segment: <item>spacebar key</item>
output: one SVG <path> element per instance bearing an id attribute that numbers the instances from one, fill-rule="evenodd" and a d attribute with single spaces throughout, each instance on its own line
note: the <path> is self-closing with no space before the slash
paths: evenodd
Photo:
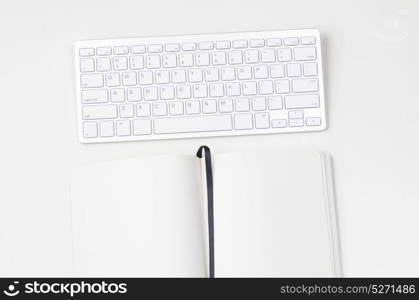
<path id="1" fill-rule="evenodd" d="M 232 130 L 232 120 L 230 115 L 212 115 L 208 116 L 196 116 L 186 117 L 166 118 L 154 119 L 154 128 L 155 134 L 162 134 L 185 133 L 201 132 L 210 131 L 221 131 Z"/>

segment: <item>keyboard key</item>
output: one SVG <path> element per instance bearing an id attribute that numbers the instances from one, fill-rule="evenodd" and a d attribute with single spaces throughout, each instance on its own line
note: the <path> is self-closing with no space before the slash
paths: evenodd
<path id="1" fill-rule="evenodd" d="M 224 95 L 224 84 L 222 83 L 217 83 L 215 84 L 210 84 L 209 87 L 209 91 L 210 97 L 223 97 Z"/>
<path id="2" fill-rule="evenodd" d="M 226 63 L 226 53 L 223 51 L 216 51 L 212 53 L 212 64 L 215 65 L 225 65 Z"/>
<path id="3" fill-rule="evenodd" d="M 267 46 L 270 47 L 278 47 L 282 45 L 282 42 L 280 38 L 272 38 L 267 40 Z"/>
<path id="4" fill-rule="evenodd" d="M 289 80 L 276 80 L 275 83 L 275 89 L 276 93 L 280 94 L 289 93 L 290 91 L 290 89 Z"/>
<path id="5" fill-rule="evenodd" d="M 127 57 L 122 56 L 120 57 L 114 57 L 113 60 L 113 66 L 115 71 L 126 70 L 128 67 L 128 61 Z"/>
<path id="6" fill-rule="evenodd" d="M 285 66 L 281 64 L 278 64 L 274 65 L 270 65 L 270 76 L 273 78 L 280 78 L 285 77 Z"/>
<path id="7" fill-rule="evenodd" d="M 191 53 L 186 53 L 182 54 L 179 54 L 179 66 L 182 67 L 192 67 L 194 64 L 193 60 L 194 62 L 193 54 Z"/>
<path id="8" fill-rule="evenodd" d="M 175 83 L 185 83 L 186 81 L 186 71 L 182 69 L 183 70 L 174 70 L 170 73 L 172 73 L 172 82 Z"/>
<path id="9" fill-rule="evenodd" d="M 193 96 L 196 98 L 204 98 L 208 96 L 208 89 L 206 84 L 198 84 L 193 86 Z"/>
<path id="10" fill-rule="evenodd" d="M 292 60 L 291 48 L 279 48 L 277 51 L 278 61 L 281 62 L 287 62 Z"/>
<path id="11" fill-rule="evenodd" d="M 109 47 L 98 47 L 96 50 L 97 55 L 100 56 L 111 55 L 112 53 L 112 49 Z"/>
<path id="12" fill-rule="evenodd" d="M 289 127 L 303 127 L 304 125 L 304 120 L 302 119 L 290 119 L 289 122 Z"/>
<path id="13" fill-rule="evenodd" d="M 95 89 L 91 90 L 85 90 L 81 92 L 82 103 L 87 104 L 92 103 L 90 104 L 97 103 L 103 103 L 108 102 L 108 91 L 105 89 Z"/>
<path id="14" fill-rule="evenodd" d="M 243 82 L 242 85 L 242 89 L 243 95 L 256 95 L 257 93 L 257 83 L 255 82 Z"/>
<path id="15" fill-rule="evenodd" d="M 79 56 L 83 56 L 81 57 L 88 56 L 93 56 L 95 52 L 94 48 L 82 48 L 80 49 L 79 50 Z"/>
<path id="16" fill-rule="evenodd" d="M 165 54 L 167 55 L 163 55 L 163 60 L 162 58 L 163 63 L 163 67 L 166 68 L 173 68 L 177 67 L 177 58 L 176 54 Z"/>
<path id="17" fill-rule="evenodd" d="M 134 105 L 132 104 L 121 104 L 119 108 L 120 114 L 118 115 L 122 118 L 130 118 L 134 117 Z"/>
<path id="18" fill-rule="evenodd" d="M 301 111 L 289 111 L 288 114 L 288 118 L 291 119 L 303 119 L 304 117 L 304 112 L 300 110 Z"/>
<path id="19" fill-rule="evenodd" d="M 143 56 L 135 55 L 137 56 L 130 56 L 129 61 L 130 69 L 133 70 L 143 69 L 144 67 L 144 60 Z"/>
<path id="20" fill-rule="evenodd" d="M 245 53 L 245 63 L 251 64 L 252 63 L 258 63 L 259 61 L 259 51 L 257 50 L 246 50 Z"/>
<path id="21" fill-rule="evenodd" d="M 130 120 L 120 120 L 116 121 L 116 131 L 118 136 L 130 136 L 131 134 L 131 124 Z"/>
<path id="22" fill-rule="evenodd" d="M 209 66 L 210 64 L 210 54 L 208 52 L 204 52 L 202 53 L 197 53 L 195 57 L 196 57 L 196 66 Z"/>
<path id="23" fill-rule="evenodd" d="M 305 36 L 300 38 L 300 41 L 302 45 L 312 45 L 316 43 L 316 38 L 313 36 Z"/>
<path id="24" fill-rule="evenodd" d="M 257 65 L 253 67 L 254 72 L 253 72 L 255 79 L 261 79 L 268 78 L 268 66 L 266 65 Z"/>
<path id="25" fill-rule="evenodd" d="M 131 46 L 131 53 L 134 54 L 144 54 L 146 52 L 146 48 L 145 45 L 135 45 Z"/>
<path id="26" fill-rule="evenodd" d="M 97 127 L 97 123 L 95 122 L 84 122 L 83 125 L 83 136 L 86 138 L 94 138 L 98 136 Z"/>
<path id="27" fill-rule="evenodd" d="M 84 88 L 90 88 L 103 87 L 103 75 L 101 74 L 82 74 L 80 78 L 81 78 L 81 87 Z"/>
<path id="28" fill-rule="evenodd" d="M 272 128 L 283 128 L 287 127 L 287 120 L 285 119 L 274 119 L 276 120 L 272 120 Z"/>
<path id="29" fill-rule="evenodd" d="M 142 85 L 148 85 L 153 84 L 153 72 L 151 71 L 142 71 L 138 73 L 139 80 L 139 84 Z"/>
<path id="30" fill-rule="evenodd" d="M 228 113 L 233 112 L 233 100 L 231 99 L 220 99 L 219 102 L 219 112 L 222 113 Z"/>
<path id="31" fill-rule="evenodd" d="M 254 66 L 254 78 L 257 79 L 263 79 L 268 78 L 268 66 L 266 65 L 258 65 Z"/>
<path id="32" fill-rule="evenodd" d="M 120 88 L 116 89 L 111 89 L 110 96 L 111 94 L 111 101 L 114 102 L 121 102 L 125 101 L 125 93 L 124 89 Z"/>
<path id="33" fill-rule="evenodd" d="M 155 72 L 155 80 L 156 84 L 168 84 L 170 82 L 170 78 L 169 71 L 165 70 L 160 70 Z"/>
<path id="34" fill-rule="evenodd" d="M 163 100 L 170 100 L 175 98 L 175 90 L 173 86 L 164 86 L 160 87 L 160 99 Z"/>
<path id="35" fill-rule="evenodd" d="M 136 112 L 138 117 L 147 117 L 151 115 L 151 105 L 148 103 L 141 103 L 136 105 Z"/>
<path id="36" fill-rule="evenodd" d="M 267 81 L 261 81 L 257 84 L 259 84 L 259 94 L 262 95 L 266 95 L 273 94 L 274 91 L 273 82 L 269 80 L 265 80 Z"/>
<path id="37" fill-rule="evenodd" d="M 176 97 L 179 99 L 187 99 L 191 98 L 191 89 L 190 85 L 177 85 L 176 88 Z"/>
<path id="38" fill-rule="evenodd" d="M 117 116 L 117 106 L 115 105 L 90 105 L 88 106 L 84 106 L 82 109 L 82 116 L 84 120 L 103 119 L 109 119 L 116 118 Z"/>
<path id="39" fill-rule="evenodd" d="M 298 48 L 294 48 L 294 59 L 297 61 L 301 61 L 314 60 L 317 58 L 316 49 L 315 47 L 296 47 Z"/>
<path id="40" fill-rule="evenodd" d="M 198 84 L 193 86 L 193 97 L 196 98 L 204 98 L 208 96 L 208 88 L 206 84 Z"/>
<path id="41" fill-rule="evenodd" d="M 248 43 L 247 40 L 236 40 L 234 41 L 233 42 L 233 48 L 237 49 L 241 49 L 246 48 L 248 47 Z"/>
<path id="42" fill-rule="evenodd" d="M 238 50 L 234 51 L 229 51 L 228 54 L 228 58 L 229 64 L 234 65 L 238 64 L 242 64 L 243 63 L 242 52 Z"/>
<path id="43" fill-rule="evenodd" d="M 146 58 L 146 67 L 149 69 L 155 69 L 160 68 L 160 55 L 147 55 Z"/>
<path id="44" fill-rule="evenodd" d="M 190 116 L 186 117 L 164 118 L 154 119 L 154 132 L 157 134 L 190 133 L 196 132 L 215 131 L 223 131 L 232 130 L 232 123 L 230 115 L 210 115 L 206 116 Z"/>
<path id="45" fill-rule="evenodd" d="M 95 70 L 95 63 L 93 58 L 83 58 L 85 59 L 80 59 L 80 72 L 94 72 Z"/>
<path id="46" fill-rule="evenodd" d="M 234 125 L 235 123 L 235 129 L 240 130 L 244 130 L 253 129 L 253 117 L 251 113 L 247 114 L 236 114 L 235 116 L 235 120 Z"/>
<path id="47" fill-rule="evenodd" d="M 258 129 L 265 129 L 270 127 L 270 120 L 269 113 L 265 112 L 261 113 L 256 113 L 255 116 L 255 127 Z"/>
<path id="48" fill-rule="evenodd" d="M 212 99 L 207 99 L 202 102 L 202 109 L 204 114 L 209 114 L 218 112 L 217 111 L 217 105 L 216 100 Z"/>
<path id="49" fill-rule="evenodd" d="M 255 111 L 261 111 L 266 110 L 266 101 L 265 97 L 253 97 L 252 100 L 252 110 Z"/>
<path id="50" fill-rule="evenodd" d="M 100 123 L 100 136 L 103 137 L 113 137 L 115 133 L 114 132 L 114 122 L 112 121 L 103 121 L 101 122 Z"/>
<path id="51" fill-rule="evenodd" d="M 294 46 L 298 45 L 299 41 L 300 40 L 296 37 L 288 37 L 290 38 L 285 38 L 283 39 L 285 47 L 286 46 Z"/>
<path id="52" fill-rule="evenodd" d="M 133 102 L 134 101 L 140 101 L 142 99 L 141 88 L 137 87 L 132 87 L 134 88 L 128 88 L 127 91 L 127 101 Z"/>
<path id="53" fill-rule="evenodd" d="M 202 82 L 203 80 L 203 74 L 202 69 L 189 69 L 188 72 L 188 76 L 189 82 L 193 83 L 198 82 Z"/>
<path id="54" fill-rule="evenodd" d="M 273 96 L 269 97 L 269 109 L 272 110 L 281 110 L 283 108 L 282 101 L 282 96 Z"/>
<path id="55" fill-rule="evenodd" d="M 204 72 L 205 81 L 210 81 L 208 82 L 214 81 L 218 81 L 219 79 L 219 73 L 218 68 L 206 68 Z"/>
<path id="56" fill-rule="evenodd" d="M 318 74 L 317 63 L 313 62 L 309 62 L 311 63 L 304 63 L 303 66 L 303 75 L 306 76 L 317 76 Z"/>
<path id="57" fill-rule="evenodd" d="M 243 80 L 252 79 L 252 68 L 249 66 L 241 66 L 237 68 L 238 78 L 238 79 Z"/>
<path id="58" fill-rule="evenodd" d="M 180 50 L 180 45 L 177 43 L 172 43 L 170 44 L 166 44 L 165 47 L 165 51 L 168 52 L 179 52 Z"/>
<path id="59" fill-rule="evenodd" d="M 133 120 L 133 131 L 134 135 L 138 136 L 139 135 L 148 135 L 152 133 L 151 122 L 151 120 L 149 119 L 135 119 L 137 120 Z"/>
<path id="60" fill-rule="evenodd" d="M 199 49 L 202 50 L 213 50 L 214 48 L 214 43 L 210 41 L 206 41 L 204 42 L 200 42 L 199 45 Z"/>
<path id="61" fill-rule="evenodd" d="M 184 111 L 183 102 L 179 101 L 174 101 L 169 103 L 169 111 L 170 115 L 183 115 L 184 113 Z"/>
<path id="62" fill-rule="evenodd" d="M 195 101 L 187 101 L 185 106 L 186 108 L 186 113 L 189 114 L 199 114 L 200 112 L 200 101 L 199 101 L 193 100 Z"/>
<path id="63" fill-rule="evenodd" d="M 292 80 L 292 88 L 293 92 L 315 92 L 319 90 L 318 79 L 314 78 L 312 79 L 296 79 Z"/>
<path id="64" fill-rule="evenodd" d="M 124 55 L 128 54 L 129 50 L 128 46 L 118 46 L 113 48 L 113 53 L 116 55 Z"/>
<path id="65" fill-rule="evenodd" d="M 310 117 L 312 118 L 307 118 L 306 121 L 306 125 L 309 126 L 320 126 L 321 124 L 321 118 L 317 117 Z"/>
<path id="66" fill-rule="evenodd" d="M 153 111 L 153 115 L 156 116 L 166 116 L 167 114 L 167 107 L 165 102 L 155 102 L 157 103 L 153 103 L 152 107 Z"/>
<path id="67" fill-rule="evenodd" d="M 320 102 L 319 95 L 288 95 L 286 96 L 285 97 L 285 108 L 290 109 L 315 108 L 316 108 L 320 106 Z"/>
<path id="68" fill-rule="evenodd" d="M 231 45 L 230 41 L 220 41 L 216 42 L 216 49 L 230 49 Z"/>
<path id="69" fill-rule="evenodd" d="M 158 88 L 154 86 L 150 87 L 148 86 L 143 88 L 143 94 L 144 100 L 149 101 L 157 100 L 158 98 Z"/>
<path id="70" fill-rule="evenodd" d="M 237 98 L 235 101 L 235 110 L 238 112 L 245 112 L 250 111 L 250 103 L 249 98 Z"/>
<path id="71" fill-rule="evenodd" d="M 182 44 L 182 50 L 185 51 L 196 51 L 197 49 L 196 43 L 190 42 L 186 42 Z"/>
<path id="72" fill-rule="evenodd" d="M 240 83 L 238 82 L 234 82 L 230 83 L 227 83 L 226 86 L 226 95 L 229 96 L 240 96 L 241 94 L 241 90 Z"/>
<path id="73" fill-rule="evenodd" d="M 152 44 L 147 46 L 147 52 L 150 53 L 159 53 L 163 52 L 163 45 L 159 44 Z"/>
<path id="74" fill-rule="evenodd" d="M 301 75 L 301 68 L 300 64 L 296 64 L 294 63 L 292 64 L 287 64 L 287 73 L 288 77 L 300 77 Z"/>
<path id="75" fill-rule="evenodd" d="M 122 84 L 125 86 L 132 86 L 137 84 L 137 73 L 135 72 L 126 72 L 122 74 Z"/>
<path id="76" fill-rule="evenodd" d="M 111 69 L 111 59 L 108 57 L 98 57 L 96 60 L 97 71 L 103 72 L 104 71 L 110 71 Z"/>
<path id="77" fill-rule="evenodd" d="M 106 75 L 106 84 L 108 87 L 112 87 L 119 86 L 120 84 L 120 78 L 119 73 L 109 73 L 107 74 Z"/>
<path id="78" fill-rule="evenodd" d="M 267 48 L 269 49 L 262 49 L 261 52 L 261 61 L 264 63 L 268 63 L 275 62 L 276 60 L 275 53 L 275 49 L 271 49 Z"/>
<path id="79" fill-rule="evenodd" d="M 264 47 L 265 43 L 266 42 L 262 39 L 252 39 L 251 41 L 250 39 L 250 44 L 249 44 L 251 48 L 262 47 Z"/>
<path id="80" fill-rule="evenodd" d="M 221 80 L 226 81 L 235 80 L 235 68 L 233 67 L 223 67 L 225 68 L 221 68 Z"/>

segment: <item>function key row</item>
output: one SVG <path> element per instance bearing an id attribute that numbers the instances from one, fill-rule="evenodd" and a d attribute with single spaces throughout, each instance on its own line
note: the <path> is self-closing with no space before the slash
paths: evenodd
<path id="1" fill-rule="evenodd" d="M 296 37 L 280 38 L 263 39 L 241 40 L 235 40 L 231 42 L 227 40 L 214 42 L 210 41 L 206 41 L 197 43 L 193 42 L 186 42 L 181 44 L 177 43 L 169 43 L 165 45 L 161 44 L 139 45 L 126 46 L 106 47 L 100 47 L 96 48 L 96 55 L 100 56 L 113 55 L 111 54 L 118 55 L 136 54 L 153 53 L 172 52 L 189 51 L 223 49 L 228 49 L 232 48 L 236 49 L 249 48 L 259 48 L 267 46 L 270 47 L 288 46 L 307 45 L 312 45 L 316 44 L 316 38 L 312 36 L 299 37 L 301 38 Z M 95 55 L 95 48 L 81 48 L 79 51 L 79 56 L 85 57 Z"/>

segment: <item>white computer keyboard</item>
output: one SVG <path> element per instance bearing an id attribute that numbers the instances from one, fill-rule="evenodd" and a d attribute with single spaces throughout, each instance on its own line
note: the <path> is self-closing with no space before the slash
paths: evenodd
<path id="1" fill-rule="evenodd" d="M 75 42 L 77 104 L 80 141 L 84 143 L 98 142 L 142 140 L 273 133 L 315 131 L 324 129 L 326 125 L 323 84 L 320 35 L 316 29 L 271 31 L 121 39 L 85 41 Z"/>

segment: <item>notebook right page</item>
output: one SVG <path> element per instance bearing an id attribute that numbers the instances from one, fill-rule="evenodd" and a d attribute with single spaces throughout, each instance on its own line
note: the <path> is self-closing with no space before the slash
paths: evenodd
<path id="1" fill-rule="evenodd" d="M 213 164 L 214 180 L 215 248 L 215 277 L 310 277 L 339 276 L 337 245 L 337 238 L 332 236 L 336 231 L 335 225 L 334 205 L 331 206 L 330 184 L 327 180 L 324 156 L 320 152 L 310 149 L 291 149 L 265 152 L 243 153 L 229 153 L 215 155 Z"/>

